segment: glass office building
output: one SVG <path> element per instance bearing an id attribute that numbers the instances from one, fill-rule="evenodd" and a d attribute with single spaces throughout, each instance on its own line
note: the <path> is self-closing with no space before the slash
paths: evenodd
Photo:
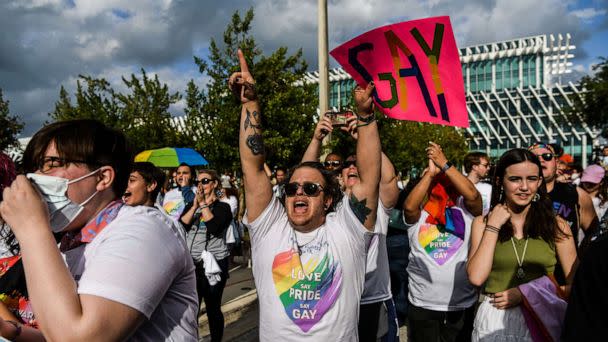
<path id="1" fill-rule="evenodd" d="M 599 132 L 593 129 L 580 120 L 569 120 L 565 113 L 571 106 L 575 97 L 581 96 L 581 89 L 571 82 L 562 83 L 562 77 L 571 72 L 574 45 L 569 34 L 564 35 L 543 35 L 472 46 L 459 49 L 465 88 L 470 127 L 463 130 L 463 134 L 468 138 L 470 150 L 484 151 L 494 157 L 500 156 L 506 150 L 517 147 L 526 147 L 536 142 L 555 142 L 561 144 L 566 152 L 572 154 L 578 162 L 585 166 L 592 151 L 592 143 L 597 137 Z M 355 85 L 349 74 L 339 68 L 330 70 L 330 107 L 337 109 L 349 105 L 351 93 Z M 318 83 L 318 71 L 307 74 L 306 81 Z"/>

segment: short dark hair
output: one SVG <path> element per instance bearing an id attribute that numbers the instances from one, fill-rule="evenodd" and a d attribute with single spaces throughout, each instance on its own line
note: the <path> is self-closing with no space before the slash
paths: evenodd
<path id="1" fill-rule="evenodd" d="M 141 175 L 147 185 L 156 182 L 157 186 L 151 193 L 152 199 L 156 199 L 157 196 L 164 184 L 165 180 L 165 175 L 163 171 L 158 168 L 153 164 L 149 162 L 135 162 L 133 165 L 132 172 L 136 172 Z"/>
<path id="2" fill-rule="evenodd" d="M 309 161 L 307 162 L 303 162 L 296 166 L 291 169 L 289 173 L 290 177 L 292 176 L 297 169 L 306 167 L 315 169 L 320 172 L 324 180 L 324 188 L 323 192 L 325 197 L 332 197 L 332 202 L 330 207 L 325 210 L 326 214 L 335 210 L 336 206 L 338 205 L 342 198 L 343 194 L 341 190 L 335 174 L 324 169 L 324 165 L 319 162 L 315 162 Z M 285 194 L 283 193 L 281 200 L 284 205 Z"/>
<path id="3" fill-rule="evenodd" d="M 471 172 L 473 166 L 482 164 L 481 163 L 481 159 L 485 159 L 489 161 L 489 157 L 486 153 L 482 152 L 472 152 L 465 155 L 464 159 L 464 163 L 465 171 L 467 174 Z"/>
<path id="4" fill-rule="evenodd" d="M 133 159 L 132 150 L 124 134 L 93 119 L 78 119 L 74 120 L 59 121 L 46 126 L 37 132 L 32 138 L 25 149 L 23 157 L 24 168 L 25 172 L 36 172 L 44 159 L 45 153 L 49 145 L 54 142 L 60 158 L 83 161 L 86 166 L 90 169 L 102 166 L 110 166 L 114 169 L 115 177 L 111 188 L 116 196 L 122 195 L 126 189 Z"/>
<path id="5" fill-rule="evenodd" d="M 173 171 L 177 172 L 177 169 L 181 168 L 179 167 L 184 167 L 184 166 L 189 168 L 190 172 L 193 177 L 196 175 L 195 169 L 190 165 L 184 162 L 183 162 L 179 164 L 179 166 Z"/>

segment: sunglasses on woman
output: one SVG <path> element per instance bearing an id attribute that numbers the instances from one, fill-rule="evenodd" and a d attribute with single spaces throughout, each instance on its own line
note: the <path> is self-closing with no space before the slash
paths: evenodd
<path id="1" fill-rule="evenodd" d="M 295 196 L 299 188 L 302 187 L 303 192 L 306 196 L 311 197 L 315 197 L 319 195 L 323 188 L 320 184 L 311 182 L 304 182 L 302 185 L 296 182 L 292 182 L 285 185 L 284 190 L 286 196 L 291 197 Z"/>
<path id="2" fill-rule="evenodd" d="M 196 185 L 201 184 L 206 185 L 214 181 L 213 179 L 205 178 L 204 178 L 200 180 L 197 180 L 193 183 Z"/>
<path id="3" fill-rule="evenodd" d="M 343 168 L 348 168 L 352 166 L 356 166 L 356 160 L 347 160 L 349 161 L 344 161 L 342 165 L 343 165 Z"/>
<path id="4" fill-rule="evenodd" d="M 536 155 L 538 156 L 536 157 L 541 158 L 546 161 L 550 161 L 554 158 L 554 154 L 550 153 L 544 153 Z"/>

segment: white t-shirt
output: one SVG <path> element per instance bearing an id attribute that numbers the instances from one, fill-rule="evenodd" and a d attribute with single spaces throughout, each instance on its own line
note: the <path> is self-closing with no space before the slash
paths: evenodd
<path id="1" fill-rule="evenodd" d="M 364 290 L 361 300 L 361 304 L 365 304 L 374 303 L 387 300 L 392 298 L 391 291 L 389 263 L 386 242 L 391 208 L 387 208 L 379 201 L 378 206 L 376 223 L 374 229 L 374 233 L 369 244 L 366 263 L 366 270 Z"/>
<path id="2" fill-rule="evenodd" d="M 163 199 L 162 207 L 164 208 L 167 214 L 171 217 L 177 222 L 185 208 L 186 204 L 184 199 L 180 188 L 174 188 L 166 193 Z M 192 191 L 196 194 L 196 187 L 191 187 Z"/>
<path id="3" fill-rule="evenodd" d="M 260 216 L 250 223 L 245 217 L 244 221 L 251 233 L 253 272 L 259 298 L 260 314 L 260 341 L 357 341 L 357 326 L 359 310 L 359 302 L 362 293 L 365 274 L 366 245 L 370 235 L 353 213 L 346 197 L 341 201 L 336 211 L 327 215 L 325 224 L 310 233 L 298 233 L 291 227 L 284 208 L 276 197 L 272 196 L 270 203 Z"/>
<path id="4" fill-rule="evenodd" d="M 117 217 L 111 222 L 89 243 L 65 252 L 64 256 L 69 269 L 77 283 L 79 294 L 93 295 L 124 304 L 142 313 L 147 319 L 129 339 L 135 341 L 198 341 L 198 302 L 193 261 L 178 230 L 171 220 L 155 208 L 142 206 L 131 207 L 125 205 L 120 210 Z"/>
<path id="5" fill-rule="evenodd" d="M 461 197 L 457 206 L 446 209 L 446 226 L 427 223 L 427 219 L 431 220 L 427 211 L 423 210 L 417 223 L 409 225 L 408 232 L 411 250 L 409 256 L 409 263 L 407 268 L 409 279 L 409 301 L 415 306 L 436 311 L 454 311 L 466 309 L 475 304 L 477 297 L 475 288 L 470 284 L 466 270 L 470 240 L 472 217 L 465 208 Z"/>
<path id="6" fill-rule="evenodd" d="M 238 212 L 238 199 L 234 196 L 227 196 L 224 198 L 219 200 L 221 201 L 228 204 L 230 207 L 233 218 L 236 219 Z"/>
<path id="7" fill-rule="evenodd" d="M 479 182 L 475 184 L 476 189 L 477 189 L 481 196 L 482 202 L 482 214 L 486 216 L 489 212 L 490 208 L 492 191 L 492 187 L 489 183 Z"/>

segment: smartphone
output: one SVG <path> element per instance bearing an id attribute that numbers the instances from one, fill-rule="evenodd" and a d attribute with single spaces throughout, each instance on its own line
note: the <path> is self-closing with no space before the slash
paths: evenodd
<path id="1" fill-rule="evenodd" d="M 336 127 L 340 127 L 348 125 L 347 124 L 347 119 L 355 115 L 352 111 L 341 111 L 339 112 L 326 112 L 325 115 L 331 119 L 332 125 L 332 126 Z"/>

